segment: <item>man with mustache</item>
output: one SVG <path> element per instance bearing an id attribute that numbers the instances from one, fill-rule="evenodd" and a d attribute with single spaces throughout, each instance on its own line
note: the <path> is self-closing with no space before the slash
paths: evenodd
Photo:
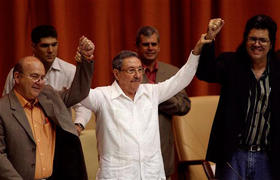
<path id="1" fill-rule="evenodd" d="M 157 29 L 151 26 L 144 26 L 139 29 L 136 37 L 136 41 L 137 51 L 143 66 L 145 69 L 145 73 L 143 73 L 143 83 L 151 83 L 153 84 L 164 81 L 169 78 L 173 76 L 179 69 L 176 67 L 166 63 L 158 61 L 158 57 L 160 50 L 160 38 L 159 33 Z M 167 180 L 171 179 L 171 175 L 174 173 L 175 165 L 175 158 L 174 139 L 172 129 L 172 115 L 183 115 L 187 114 L 190 109 L 191 103 L 184 89 L 177 94 L 166 101 L 161 103 L 158 108 L 159 118 L 160 140 L 165 172 Z"/>
<path id="2" fill-rule="evenodd" d="M 113 72 L 115 80 L 111 86 L 100 87 L 90 90 L 89 96 L 80 103 L 93 111 L 96 116 L 96 133 L 99 157 L 99 170 L 96 178 L 100 180 L 110 179 L 125 180 L 129 179 L 132 180 L 155 180 L 166 179 L 161 152 L 159 128 L 158 115 L 158 105 L 163 102 L 169 99 L 182 90 L 190 83 L 195 73 L 201 48 L 203 44 L 211 41 L 205 39 L 203 34 L 191 53 L 187 62 L 173 77 L 163 82 L 156 84 L 141 84 L 144 71 L 141 61 L 136 53 L 131 51 L 122 51 L 112 61 Z"/>
<path id="3" fill-rule="evenodd" d="M 57 31 L 53 26 L 49 25 L 41 25 L 34 28 L 31 33 L 32 47 L 33 52 L 34 56 L 38 58 L 43 64 L 45 68 L 46 72 L 45 83 L 51 86 L 57 90 L 69 89 L 74 78 L 76 67 L 72 64 L 65 61 L 57 57 L 59 43 L 57 37 L 58 39 Z M 75 113 L 75 119 L 76 127 L 79 133 L 85 126 L 86 122 L 88 122 L 91 116 L 91 112 L 87 109 L 79 104 L 73 106 Z M 3 95 L 8 94 L 12 89 L 14 85 L 13 72 L 12 68 L 7 77 L 3 93 Z"/>
<path id="4" fill-rule="evenodd" d="M 196 75 L 200 79 L 209 82 L 215 82 L 221 85 L 220 99 L 213 124 L 207 152 L 207 160 L 216 162 L 216 178 L 220 180 L 237 180 L 241 179 L 258 180 L 263 180 L 280 179 L 279 171 L 280 151 L 280 115 L 279 111 L 280 101 L 280 87 L 279 83 L 280 77 L 280 62 L 274 51 L 276 36 L 277 26 L 270 16 L 263 15 L 256 15 L 247 21 L 243 36 L 243 40 L 236 52 L 231 52 L 223 53 L 215 58 L 214 42 L 203 47 Z M 209 24 L 206 39 L 214 40 L 224 23 L 222 19 L 212 19 Z"/>

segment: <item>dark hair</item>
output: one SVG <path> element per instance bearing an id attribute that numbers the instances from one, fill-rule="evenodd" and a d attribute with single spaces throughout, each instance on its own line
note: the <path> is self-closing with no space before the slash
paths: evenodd
<path id="1" fill-rule="evenodd" d="M 53 26 L 49 25 L 41 25 L 36 27 L 32 30 L 31 34 L 31 38 L 32 42 L 36 44 L 39 43 L 41 38 L 50 37 L 57 38 L 57 34 L 56 30 Z"/>
<path id="2" fill-rule="evenodd" d="M 154 35 L 152 34 L 156 34 L 157 36 L 158 43 L 160 42 L 160 38 L 159 33 L 157 29 L 151 26 L 144 26 L 139 29 L 138 30 L 136 37 L 136 46 L 139 46 L 141 39 L 141 35 L 145 36 L 149 36 L 147 37 Z"/>
<path id="3" fill-rule="evenodd" d="M 137 53 L 133 51 L 125 50 L 122 51 L 117 55 L 113 58 L 112 64 L 112 68 L 115 69 L 121 70 L 123 60 L 130 57 L 134 57 L 139 58 Z"/>
<path id="4" fill-rule="evenodd" d="M 269 53 L 274 52 L 275 44 L 276 39 L 277 25 L 274 20 L 270 17 L 266 15 L 261 14 L 259 15 L 254 16 L 247 21 L 245 29 L 243 36 L 243 40 L 241 45 L 237 48 L 239 52 L 247 54 L 246 48 L 246 44 L 248 37 L 248 35 L 252 29 L 267 29 L 269 33 L 269 37 L 272 47 Z"/>

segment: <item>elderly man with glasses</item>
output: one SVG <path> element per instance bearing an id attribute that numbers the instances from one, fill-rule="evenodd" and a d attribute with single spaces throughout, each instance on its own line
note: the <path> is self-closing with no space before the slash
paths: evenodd
<path id="1" fill-rule="evenodd" d="M 31 56 L 25 57 L 16 64 L 13 72 L 13 76 L 15 83 L 13 90 L 8 94 L 3 96 L 0 100 L 0 180 L 40 180 L 44 179 L 53 180 L 63 179 L 72 180 L 88 180 L 81 144 L 74 124 L 72 121 L 71 115 L 67 108 L 77 103 L 87 96 L 90 88 L 93 71 L 93 64 L 91 60 L 93 55 L 94 47 L 93 43 L 83 36 L 80 41 L 79 50 L 77 57 L 78 60 L 82 59 L 82 61 L 77 63 L 77 67 L 74 79 L 69 89 L 59 92 L 55 91 L 51 86 L 45 84 L 45 78 L 46 72 L 43 64 L 38 58 Z"/>
<path id="2" fill-rule="evenodd" d="M 164 63 L 166 62 L 159 61 L 160 43 L 160 36 L 158 31 L 155 27 L 149 26 L 142 26 L 138 31 L 136 37 L 136 45 L 139 56 L 142 63 L 145 68 L 145 73 L 143 73 L 143 83 L 150 83 L 155 84 L 164 81 L 168 79 L 178 72 L 179 68 L 170 64 Z M 171 176 L 175 171 L 175 153 L 174 140 L 172 128 L 172 115 L 184 115 L 188 113 L 191 107 L 191 103 L 189 99 L 185 90 L 184 89 L 169 99 L 161 103 L 158 108 L 159 120 L 160 136 L 161 150 L 163 158 L 164 166 L 165 171 L 167 180 L 171 180 Z"/>
<path id="3" fill-rule="evenodd" d="M 88 97 L 80 103 L 90 109 L 96 114 L 96 133 L 98 145 L 99 161 L 100 168 L 97 174 L 97 179 L 102 180 L 108 179 L 127 180 L 155 180 L 166 179 L 161 152 L 158 115 L 158 105 L 172 97 L 186 87 L 191 81 L 196 71 L 200 50 L 204 43 L 211 42 L 204 39 L 203 35 L 190 55 L 187 62 L 176 75 L 161 83 L 155 84 L 142 84 L 143 73 L 143 69 L 141 61 L 136 53 L 131 51 L 122 51 L 114 58 L 112 64 L 115 80 L 111 86 L 99 87 L 91 90 Z"/>

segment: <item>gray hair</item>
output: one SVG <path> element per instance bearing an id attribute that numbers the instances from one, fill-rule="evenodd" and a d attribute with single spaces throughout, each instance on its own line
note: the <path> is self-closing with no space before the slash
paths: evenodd
<path id="1" fill-rule="evenodd" d="M 130 57 L 134 57 L 139 58 L 138 54 L 136 52 L 128 50 L 124 50 L 122 51 L 117 55 L 113 58 L 112 64 L 112 68 L 115 69 L 121 70 L 123 60 Z"/>
<path id="2" fill-rule="evenodd" d="M 158 44 L 160 41 L 160 36 L 158 31 L 155 27 L 149 26 L 144 26 L 140 28 L 137 33 L 136 38 L 136 45 L 138 48 L 141 41 L 141 35 L 149 37 L 153 35 L 154 34 L 158 35 L 157 36 Z"/>

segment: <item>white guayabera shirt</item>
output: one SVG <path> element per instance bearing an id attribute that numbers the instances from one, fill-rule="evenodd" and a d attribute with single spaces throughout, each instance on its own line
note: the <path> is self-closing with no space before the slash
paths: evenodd
<path id="1" fill-rule="evenodd" d="M 139 87 L 133 100 L 126 96 L 116 81 L 111 86 L 101 87 L 91 89 L 87 98 L 81 102 L 86 107 L 92 110 L 96 115 L 96 133 L 98 144 L 98 148 L 100 169 L 97 174 L 97 179 L 136 180 L 160 180 L 165 179 L 164 167 L 161 153 L 158 116 L 158 105 L 170 98 L 186 87 L 190 83 L 194 76 L 197 68 L 199 56 L 190 54 L 188 61 L 173 77 L 161 83 L 155 84 L 141 84 Z"/>

